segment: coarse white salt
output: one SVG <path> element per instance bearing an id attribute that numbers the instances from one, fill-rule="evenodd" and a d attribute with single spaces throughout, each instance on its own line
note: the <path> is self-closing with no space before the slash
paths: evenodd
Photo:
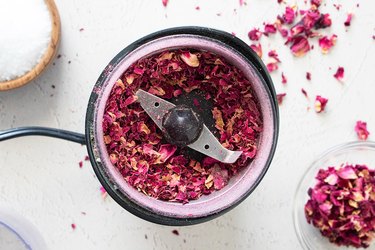
<path id="1" fill-rule="evenodd" d="M 36 66 L 40 61 L 47 49 L 51 39 L 52 21 L 46 3 L 42 0 L 0 0 L 0 82 L 11 80 L 24 75 Z"/>

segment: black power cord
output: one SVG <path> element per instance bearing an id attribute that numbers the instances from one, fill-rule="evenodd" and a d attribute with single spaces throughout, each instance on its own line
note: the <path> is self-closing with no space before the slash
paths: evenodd
<path id="1" fill-rule="evenodd" d="M 58 129 L 42 127 L 18 127 L 20 128 L 16 128 L 0 131 L 0 141 L 4 141 L 6 140 L 24 136 L 44 136 L 57 138 L 66 140 L 78 143 L 85 145 L 86 143 L 86 138 L 84 134 Z"/>

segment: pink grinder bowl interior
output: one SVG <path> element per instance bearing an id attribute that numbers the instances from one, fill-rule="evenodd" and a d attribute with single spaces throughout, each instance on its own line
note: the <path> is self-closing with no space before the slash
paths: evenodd
<path id="1" fill-rule="evenodd" d="M 272 83 L 262 63 L 245 43 L 231 35 L 223 32 L 206 28 L 194 27 L 182 27 L 156 32 L 135 42 L 119 53 L 105 69 L 96 84 L 90 99 L 86 121 L 88 148 L 91 161 L 98 178 L 109 194 L 123 207 L 137 216 L 156 223 L 170 225 L 189 225 L 209 220 L 223 213 L 236 205 L 246 198 L 257 186 L 267 170 L 270 164 L 275 150 L 278 132 L 278 110 Z M 209 51 L 225 57 L 228 61 L 241 70 L 250 81 L 253 89 L 259 100 L 264 126 L 264 130 L 260 137 L 258 153 L 249 166 L 245 167 L 236 175 L 231 178 L 227 186 L 220 190 L 183 205 L 179 203 L 162 201 L 149 197 L 135 189 L 127 183 L 110 161 L 103 138 L 102 123 L 106 102 L 113 86 L 127 68 L 141 58 L 166 50 L 172 50 L 178 48 L 191 48 Z M 242 50 L 245 46 L 248 54 L 244 55 Z"/>

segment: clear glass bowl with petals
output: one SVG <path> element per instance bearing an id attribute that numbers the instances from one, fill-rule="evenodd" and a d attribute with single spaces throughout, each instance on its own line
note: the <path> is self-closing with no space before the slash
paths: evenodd
<path id="1" fill-rule="evenodd" d="M 328 150 L 315 160 L 303 175 L 297 188 L 294 200 L 294 208 L 293 215 L 295 230 L 298 238 L 301 244 L 304 249 L 319 250 L 321 249 L 328 250 L 342 249 L 343 247 L 347 249 L 358 249 L 353 246 L 346 247 L 344 246 L 339 246 L 334 243 L 331 243 L 327 237 L 323 236 L 319 229 L 312 224 L 308 223 L 305 213 L 305 206 L 310 197 L 308 193 L 310 188 L 314 188 L 318 181 L 316 177 L 320 169 L 326 170 L 330 167 L 334 167 L 337 169 L 344 164 L 345 165 L 366 165 L 369 169 L 374 170 L 375 168 L 375 142 L 366 141 L 368 142 L 352 142 L 339 145 Z M 374 238 L 366 249 L 375 249 L 375 241 Z M 372 197 L 372 201 L 369 203 L 374 209 L 374 197 Z M 374 226 L 375 217 L 372 220 L 372 226 Z M 375 236 L 375 230 L 372 230 L 372 236 Z M 372 195 L 374 196 L 374 189 L 372 189 Z M 359 204 L 359 211 L 361 208 L 361 204 Z M 375 185 L 372 181 L 372 186 Z"/>

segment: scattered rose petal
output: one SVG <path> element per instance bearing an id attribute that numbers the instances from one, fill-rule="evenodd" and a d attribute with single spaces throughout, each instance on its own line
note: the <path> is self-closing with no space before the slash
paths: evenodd
<path id="1" fill-rule="evenodd" d="M 267 36 L 269 35 L 267 34 L 275 34 L 277 30 L 275 24 L 265 24 L 264 29 L 264 30 L 263 34 Z"/>
<path id="2" fill-rule="evenodd" d="M 335 78 L 340 81 L 343 81 L 344 75 L 344 68 L 342 67 L 338 67 L 338 68 L 335 74 L 334 75 Z"/>
<path id="3" fill-rule="evenodd" d="M 286 93 L 279 93 L 281 94 L 277 94 L 277 100 L 279 105 L 281 105 L 285 96 L 286 96 Z"/>
<path id="4" fill-rule="evenodd" d="M 278 63 L 276 62 L 271 62 L 266 65 L 268 70 L 270 73 L 278 69 Z"/>
<path id="5" fill-rule="evenodd" d="M 301 91 L 303 95 L 307 98 L 308 98 L 308 96 L 307 91 L 303 88 L 302 87 Z"/>
<path id="6" fill-rule="evenodd" d="M 71 226 L 71 227 L 74 231 L 76 228 L 76 224 L 72 223 Z"/>
<path id="7" fill-rule="evenodd" d="M 84 28 L 80 28 L 79 31 L 82 32 L 84 31 Z"/>
<path id="8" fill-rule="evenodd" d="M 200 10 L 200 6 L 197 6 L 196 5 L 195 10 Z"/>
<path id="9" fill-rule="evenodd" d="M 84 159 L 85 161 L 89 161 L 89 156 L 86 155 Z"/>
<path id="10" fill-rule="evenodd" d="M 277 52 L 274 50 L 270 50 L 268 54 L 268 56 L 274 59 L 275 59 L 276 62 L 281 62 L 279 59 Z"/>
<path id="11" fill-rule="evenodd" d="M 355 130 L 356 134 L 357 132 L 358 139 L 363 140 L 367 140 L 368 137 L 370 133 L 369 132 L 367 129 L 367 123 L 362 121 L 357 121 L 356 123 Z"/>
<path id="12" fill-rule="evenodd" d="M 83 166 L 83 162 L 82 161 L 78 161 L 80 162 L 78 163 L 80 168 L 84 167 Z"/>
<path id="13" fill-rule="evenodd" d="M 294 56 L 299 57 L 303 56 L 304 55 L 310 50 L 310 46 L 308 41 L 306 37 L 302 36 L 299 36 L 292 38 L 291 43 L 292 43 L 290 48 Z"/>
<path id="14" fill-rule="evenodd" d="M 306 79 L 310 81 L 311 79 L 311 73 L 310 72 L 306 72 Z"/>
<path id="15" fill-rule="evenodd" d="M 260 58 L 262 58 L 262 47 L 260 43 L 258 44 L 254 44 L 250 45 L 251 49 L 253 49 L 259 57 Z"/>
<path id="16" fill-rule="evenodd" d="M 282 71 L 281 77 L 282 75 L 282 84 L 286 84 L 287 83 L 287 79 L 283 72 Z"/>
<path id="17" fill-rule="evenodd" d="M 332 22 L 332 21 L 329 14 L 321 14 L 319 19 L 317 21 L 314 26 L 317 29 L 323 29 L 331 26 Z"/>
<path id="18" fill-rule="evenodd" d="M 333 4 L 334 7 L 339 11 L 342 6 L 341 4 Z"/>
<path id="19" fill-rule="evenodd" d="M 285 12 L 282 17 L 281 19 L 284 23 L 288 24 L 292 24 L 293 23 L 296 16 L 295 14 L 295 10 L 291 7 L 287 6 L 285 10 Z"/>
<path id="20" fill-rule="evenodd" d="M 353 15 L 352 13 L 348 13 L 346 21 L 344 23 L 345 26 L 350 26 L 351 24 L 351 22 Z"/>
<path id="21" fill-rule="evenodd" d="M 178 236 L 179 236 L 179 231 L 175 229 L 171 231 L 173 232 L 172 233 Z"/>
<path id="22" fill-rule="evenodd" d="M 252 30 L 248 32 L 248 36 L 250 40 L 254 41 L 258 41 L 260 38 L 262 34 L 262 33 L 259 29 L 255 28 L 253 29 Z"/>
<path id="23" fill-rule="evenodd" d="M 107 197 L 107 192 L 102 185 L 100 188 L 101 195 L 103 200 L 104 199 Z"/>
<path id="24" fill-rule="evenodd" d="M 312 0 L 310 1 L 311 5 L 315 5 L 313 6 L 318 7 L 321 5 L 322 1 L 323 0 Z"/>
<path id="25" fill-rule="evenodd" d="M 162 0 L 162 3 L 164 7 L 166 7 L 168 3 L 169 0 Z"/>
<path id="26" fill-rule="evenodd" d="M 315 106 L 314 104 L 315 110 L 318 113 L 320 113 L 324 111 L 328 101 L 329 100 L 325 98 L 320 96 L 319 94 L 317 97 L 316 95 Z"/>
<path id="27" fill-rule="evenodd" d="M 325 36 L 319 39 L 319 45 L 321 48 L 323 54 L 327 54 L 331 48 L 332 47 L 336 44 L 337 37 L 336 35 L 332 35 L 329 39 L 327 36 Z"/>

